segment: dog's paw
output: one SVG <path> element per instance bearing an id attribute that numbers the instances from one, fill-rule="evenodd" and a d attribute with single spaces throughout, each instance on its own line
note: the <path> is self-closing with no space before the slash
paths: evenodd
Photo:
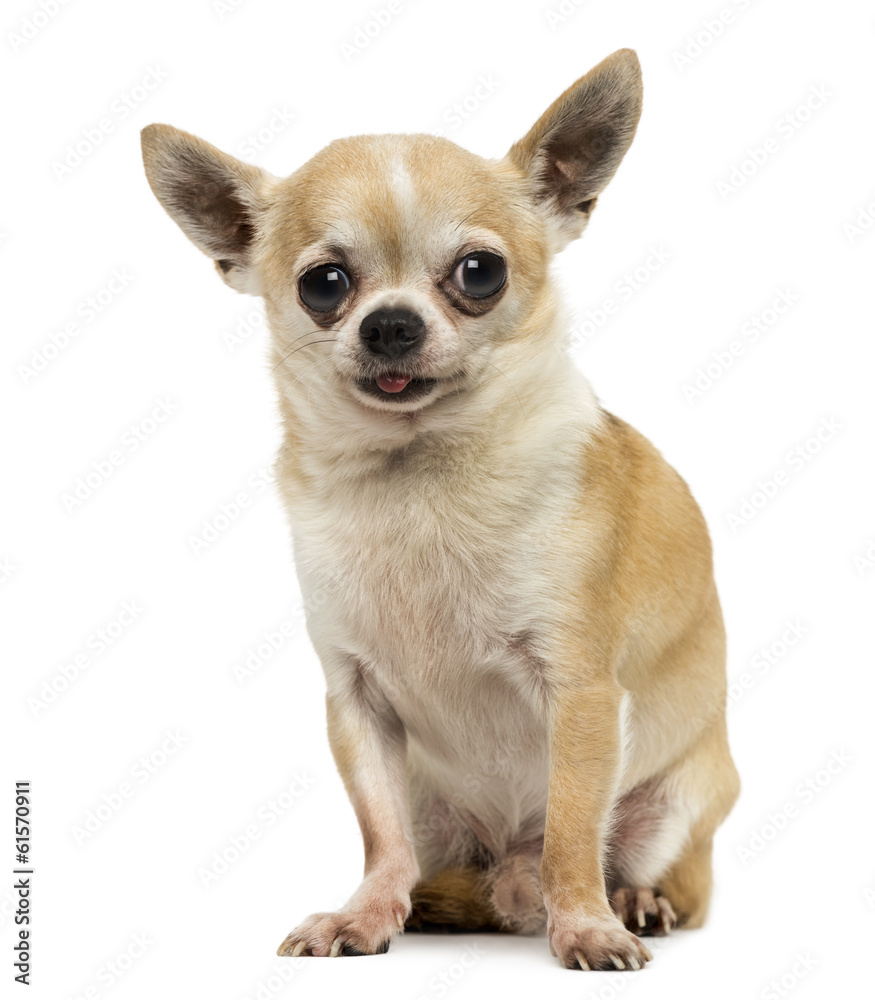
<path id="1" fill-rule="evenodd" d="M 650 951 L 635 935 L 631 933 L 614 917 L 552 922 L 548 934 L 551 952 L 567 968 L 588 970 L 640 970 L 652 957 Z"/>
<path id="2" fill-rule="evenodd" d="M 648 888 L 622 888 L 615 891 L 610 900 L 612 908 L 627 929 L 640 936 L 651 935 L 656 936 L 668 934 L 677 923 L 677 919 L 669 900 Z"/>
<path id="3" fill-rule="evenodd" d="M 277 955 L 295 957 L 302 955 L 328 957 L 382 954 L 388 950 L 392 938 L 403 929 L 409 908 L 400 902 L 383 907 L 374 906 L 340 912 L 314 914 L 289 933 L 277 950 Z"/>

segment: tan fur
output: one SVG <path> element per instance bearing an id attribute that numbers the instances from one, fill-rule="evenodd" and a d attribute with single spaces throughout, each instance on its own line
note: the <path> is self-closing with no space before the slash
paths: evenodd
<path id="1" fill-rule="evenodd" d="M 143 135 L 147 175 L 158 198 L 191 239 L 214 259 L 225 282 L 265 298 L 284 435 L 276 473 L 290 518 L 310 636 L 326 673 L 329 741 L 363 834 L 364 882 L 339 912 L 314 914 L 288 934 L 278 953 L 326 955 L 382 952 L 407 920 L 535 933 L 546 923 L 550 949 L 569 968 L 641 968 L 651 957 L 639 936 L 703 922 L 710 898 L 712 837 L 739 792 L 725 729 L 725 639 L 705 523 L 684 482 L 640 434 L 600 408 L 591 388 L 566 358 L 567 328 L 550 274 L 550 256 L 581 232 L 633 139 L 641 106 L 640 72 L 635 54 L 623 49 L 568 89 L 501 161 L 486 161 L 438 137 L 382 135 L 336 140 L 286 180 L 273 178 L 170 126 L 150 126 Z M 359 333 L 369 313 L 402 308 L 417 314 L 427 335 L 402 361 L 374 360 Z M 475 250 L 497 255 L 506 265 L 506 282 L 493 296 L 476 300 L 458 288 L 454 275 L 460 261 Z M 300 279 L 322 263 L 344 271 L 349 289 L 328 312 L 311 309 L 301 294 Z M 383 375 L 409 377 L 425 394 L 406 398 L 368 390 Z"/>
<path id="2" fill-rule="evenodd" d="M 500 930 L 499 920 L 489 901 L 483 879 L 484 871 L 474 864 L 447 868 L 416 886 L 412 894 L 412 912 L 407 924 L 409 929 L 420 929 L 430 926 L 448 925 L 458 930 Z"/>
<path id="3" fill-rule="evenodd" d="M 574 912 L 598 913 L 606 905 L 601 867 L 605 844 L 600 836 L 614 794 L 650 782 L 672 786 L 700 815 L 686 846 L 658 885 L 686 925 L 701 924 L 710 892 L 710 843 L 713 832 L 728 812 L 738 793 L 737 777 L 729 755 L 724 725 L 704 726 L 695 709 L 725 691 L 724 633 L 713 581 L 709 540 L 701 515 L 682 480 L 638 433 L 612 416 L 603 435 L 591 442 L 582 459 L 585 484 L 571 531 L 598 542 L 588 552 L 577 585 L 570 587 L 564 641 L 548 658 L 559 673 L 552 750 L 551 786 L 544 854 L 544 888 L 555 913 Z M 631 746 L 621 773 L 618 763 L 620 737 L 617 707 L 625 691 L 639 720 L 639 744 Z M 579 843 L 592 843 L 597 849 L 581 858 Z M 645 742 L 650 731 L 659 739 Z M 612 778 L 622 783 L 612 790 Z"/>

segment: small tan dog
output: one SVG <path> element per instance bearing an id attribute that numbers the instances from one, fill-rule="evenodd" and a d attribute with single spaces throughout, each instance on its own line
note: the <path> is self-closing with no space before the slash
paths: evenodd
<path id="1" fill-rule="evenodd" d="M 310 636 L 325 669 L 329 741 L 363 833 L 364 881 L 340 912 L 314 914 L 286 937 L 278 954 L 330 956 L 381 953 L 404 927 L 437 924 L 533 932 L 546 928 L 552 953 L 569 969 L 641 968 L 651 956 L 640 936 L 703 924 L 710 897 L 712 837 L 739 792 L 725 727 L 725 642 L 706 525 L 684 482 L 639 433 L 602 409 L 567 354 L 568 333 L 549 269 L 552 255 L 580 234 L 636 133 L 641 103 L 640 69 L 632 50 L 611 55 L 566 91 L 501 161 L 488 161 L 430 135 L 369 135 L 335 141 L 288 178 L 279 180 L 174 127 L 153 124 L 142 132 L 146 173 L 156 197 L 232 288 L 265 298 L 285 436 L 276 471 L 290 517 Z"/>

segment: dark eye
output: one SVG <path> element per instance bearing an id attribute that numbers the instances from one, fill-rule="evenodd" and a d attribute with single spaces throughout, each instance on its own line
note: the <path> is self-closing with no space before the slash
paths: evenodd
<path id="1" fill-rule="evenodd" d="M 466 295 L 473 298 L 483 298 L 492 295 L 503 286 L 506 276 L 506 267 L 504 261 L 496 254 L 485 251 L 478 251 L 463 258 L 456 267 L 453 274 L 453 282 Z"/>
<path id="2" fill-rule="evenodd" d="M 300 281 L 300 295 L 305 304 L 312 310 L 316 312 L 329 312 L 339 304 L 348 292 L 350 285 L 349 278 L 341 269 L 333 265 L 320 265 L 305 273 Z"/>

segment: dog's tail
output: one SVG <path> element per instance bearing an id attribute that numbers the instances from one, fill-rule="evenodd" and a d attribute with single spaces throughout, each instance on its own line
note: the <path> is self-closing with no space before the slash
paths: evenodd
<path id="1" fill-rule="evenodd" d="M 490 906 L 484 884 L 484 869 L 472 864 L 449 867 L 417 885 L 412 892 L 412 912 L 406 924 L 408 929 L 450 929 L 462 931 L 489 930 L 499 930 L 497 916 Z"/>

